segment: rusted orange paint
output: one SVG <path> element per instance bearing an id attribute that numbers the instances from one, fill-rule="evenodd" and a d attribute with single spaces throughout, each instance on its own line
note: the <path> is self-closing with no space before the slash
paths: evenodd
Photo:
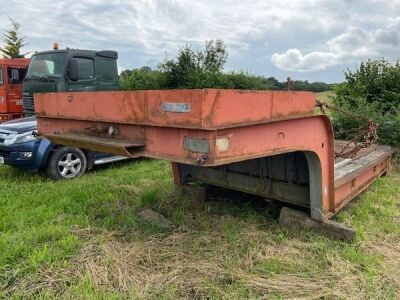
<path id="1" fill-rule="evenodd" d="M 111 122 L 155 126 L 193 128 L 211 130 L 218 128 L 235 127 L 264 122 L 268 122 L 313 114 L 315 98 L 312 92 L 252 91 L 205 89 L 203 90 L 161 90 L 117 92 L 92 92 L 35 94 L 35 110 L 38 115 L 44 117 L 59 117 L 67 119 L 76 119 L 105 122 Z M 167 112 L 162 109 L 163 103 L 175 103 L 188 104 L 191 112 L 185 113 Z"/>
<path id="2" fill-rule="evenodd" d="M 320 193 L 317 205 L 324 220 L 332 215 L 354 194 L 354 190 L 360 189 L 372 178 L 368 173 L 356 188 L 342 187 L 335 192 L 334 181 L 334 141 L 332 127 L 329 118 L 323 115 L 314 116 L 314 94 L 307 92 L 248 91 L 207 89 L 201 90 L 134 91 L 130 92 L 98 92 L 47 94 L 35 95 L 35 101 L 39 132 L 54 141 L 99 151 L 100 140 L 108 142 L 104 151 L 134 157 L 143 156 L 196 165 L 200 160 L 204 167 L 226 164 L 266 156 L 297 151 L 312 153 L 319 159 L 315 169 L 319 179 L 316 188 Z M 186 150 L 184 146 L 185 137 L 207 142 L 209 146 L 209 153 L 201 153 Z M 186 112 L 172 112 L 163 110 L 164 103 L 183 103 L 190 107 Z M 86 136 L 88 142 L 77 144 L 73 141 L 74 137 Z M 224 138 L 224 151 L 217 149 L 218 138 Z M 174 164 L 174 180 L 179 184 L 178 170 Z M 142 146 L 127 149 L 121 142 Z M 98 147 L 89 146 L 96 142 L 99 138 Z M 110 135 L 110 127 L 114 129 Z"/>
<path id="3" fill-rule="evenodd" d="M 343 207 L 363 191 L 379 176 L 388 171 L 390 164 L 390 155 L 383 160 L 378 162 L 375 166 L 369 167 L 362 171 L 356 174 L 351 174 L 342 180 L 340 184 L 335 184 L 335 213 L 339 211 Z"/>

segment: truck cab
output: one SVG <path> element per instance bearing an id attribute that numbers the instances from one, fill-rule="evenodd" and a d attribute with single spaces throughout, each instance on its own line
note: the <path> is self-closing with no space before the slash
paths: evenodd
<path id="1" fill-rule="evenodd" d="M 0 59 L 0 123 L 10 120 L 22 117 L 23 110 L 22 95 L 22 83 L 26 73 L 29 63 L 29 59 L 19 58 L 14 59 Z"/>
<path id="2" fill-rule="evenodd" d="M 36 53 L 32 56 L 23 85 L 23 102 L 25 118 L 14 120 L 0 124 L 0 164 L 4 163 L 14 167 L 34 172 L 42 170 L 52 179 L 72 179 L 80 176 L 93 166 L 117 161 L 127 158 L 122 156 L 117 156 L 55 144 L 46 139 L 36 135 L 37 126 L 33 96 L 36 93 L 98 91 L 118 90 L 117 51 L 96 51 L 72 49 L 56 50 Z"/>
<path id="3" fill-rule="evenodd" d="M 116 61 L 118 57 L 118 53 L 110 50 L 98 51 L 74 49 L 69 49 L 59 50 L 54 46 L 55 50 L 36 53 L 32 56 L 26 76 L 24 80 L 23 91 L 23 103 L 25 116 L 31 116 L 35 114 L 33 97 L 34 93 L 65 92 L 100 91 L 110 91 L 118 89 L 118 73 Z"/>

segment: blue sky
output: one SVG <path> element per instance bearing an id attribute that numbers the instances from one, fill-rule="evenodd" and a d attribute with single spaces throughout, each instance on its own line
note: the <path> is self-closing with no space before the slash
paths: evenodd
<path id="1" fill-rule="evenodd" d="M 48 50 L 56 40 L 61 47 L 117 50 L 120 56 L 119 65 L 120 69 L 135 68 L 145 65 L 154 67 L 166 57 L 173 57 L 182 45 L 189 44 L 195 49 L 202 49 L 205 40 L 221 39 L 226 42 L 229 53 L 226 71 L 244 70 L 257 75 L 272 76 L 282 80 L 289 76 L 295 79 L 318 81 L 337 82 L 344 79 L 343 71 L 348 68 L 353 69 L 363 60 L 382 57 L 394 61 L 400 58 L 400 0 L 381 1 L 373 0 L 358 1 L 346 0 L 290 0 L 259 0 L 245 1 L 223 0 L 217 1 L 207 0 L 189 1 L 123 0 L 111 1 L 107 0 L 53 1 L 48 0 L 24 1 L 0 0 L 0 31 L 4 31 L 9 25 L 8 15 L 22 24 L 21 35 L 25 36 L 28 43 L 26 51 Z"/>

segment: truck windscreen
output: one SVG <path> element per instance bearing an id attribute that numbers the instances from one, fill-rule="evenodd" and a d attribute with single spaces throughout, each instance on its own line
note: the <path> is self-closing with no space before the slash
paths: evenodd
<path id="1" fill-rule="evenodd" d="M 49 76 L 60 77 L 63 72 L 66 58 L 67 54 L 62 52 L 56 53 L 48 53 L 40 54 L 32 56 L 31 60 L 26 77 L 38 77 L 40 78 L 44 76 Z"/>

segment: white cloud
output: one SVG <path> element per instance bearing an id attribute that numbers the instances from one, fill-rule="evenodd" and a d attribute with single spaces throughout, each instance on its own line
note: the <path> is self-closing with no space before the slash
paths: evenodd
<path id="1" fill-rule="evenodd" d="M 370 31 L 357 27 L 350 27 L 344 32 L 327 41 L 320 49 L 315 50 L 304 53 L 296 48 L 290 49 L 283 53 L 274 53 L 271 58 L 272 63 L 279 68 L 286 70 L 303 72 L 321 70 L 337 65 L 343 64 L 347 64 L 370 58 L 384 57 L 395 60 L 399 58 L 400 42 L 400 17 L 389 19 L 385 27 Z"/>
<path id="2" fill-rule="evenodd" d="M 302 54 L 300 50 L 295 48 L 287 50 L 285 53 L 280 54 L 274 53 L 271 59 L 274 64 L 278 67 L 285 70 L 296 71 L 313 71 L 323 69 L 332 65 L 332 61 L 336 59 L 334 54 L 327 52 L 320 52 L 316 51 L 306 54 Z"/>
<path id="3" fill-rule="evenodd" d="M 158 54 L 160 50 L 175 50 L 184 43 L 202 43 L 207 39 L 223 38 L 232 48 L 246 50 L 249 41 L 260 38 L 280 30 L 287 30 L 293 22 L 298 22 L 312 30 L 314 25 L 319 30 L 328 30 L 336 26 L 331 14 L 325 12 L 313 13 L 316 6 L 312 1 L 285 1 L 274 0 L 270 1 L 256 0 L 250 2 L 226 0 L 219 1 L 207 0 L 200 1 L 180 0 L 139 0 L 131 1 L 127 0 L 111 1 L 96 0 L 68 1 L 38 0 L 33 2 L 29 1 L 14 1 L 0 0 L 0 6 L 5 8 L 3 13 L 12 16 L 24 25 L 24 31 L 29 39 L 51 38 L 57 40 L 61 40 L 68 45 L 77 46 L 107 42 L 114 43 L 122 47 L 137 47 L 151 55 Z M 7 24 L 7 19 L 0 19 L 0 29 Z"/>
<path id="4" fill-rule="evenodd" d="M 219 0 L 203 0 L 199 1 L 185 0 L 118 0 L 114 1 L 98 0 L 63 1 L 45 0 L 28 1 L 24 0 L 0 0 L 0 32 L 9 26 L 7 14 L 23 25 L 21 31 L 29 43 L 25 51 L 48 50 L 54 41 L 59 42 L 61 47 L 100 49 L 114 49 L 120 52 L 120 65 L 132 68 L 162 60 L 166 53 L 172 57 L 180 47 L 187 43 L 197 47 L 203 46 L 205 40 L 221 38 L 227 43 L 229 52 L 228 68 L 234 70 L 239 68 L 263 75 L 285 77 L 284 70 L 307 71 L 325 69 L 338 64 L 350 62 L 371 55 L 393 56 L 398 55 L 399 42 L 395 37 L 399 31 L 400 0 L 367 0 L 363 1 L 343 0 Z"/>

